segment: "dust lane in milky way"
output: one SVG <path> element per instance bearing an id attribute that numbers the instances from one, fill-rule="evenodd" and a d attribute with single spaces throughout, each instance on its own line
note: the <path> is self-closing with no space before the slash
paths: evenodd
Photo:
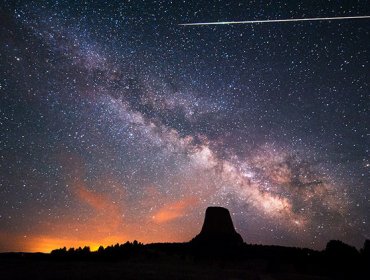
<path id="1" fill-rule="evenodd" d="M 5 1 L 1 10 L 0 151 L 0 251 L 49 251 L 53 248 L 88 245 L 93 248 L 136 239 L 142 242 L 188 241 L 199 232 L 206 207 L 214 204 L 228 208 L 232 214 L 235 226 L 246 242 L 322 248 L 329 239 L 338 239 L 359 247 L 369 235 L 369 211 L 368 108 L 369 27 L 366 21 L 276 25 L 252 27 L 205 27 L 201 29 L 185 29 L 172 22 L 200 22 L 212 11 L 219 19 L 232 18 L 277 18 L 275 12 L 289 10 L 283 2 L 259 6 L 255 3 L 213 5 L 198 3 L 177 4 L 116 2 L 80 4 L 66 1 L 26 4 L 21 1 Z M 367 9 L 355 3 L 344 11 L 331 7 L 319 7 L 320 14 L 331 11 L 364 14 Z M 301 4 L 292 8 L 291 18 L 313 13 L 313 8 Z"/>

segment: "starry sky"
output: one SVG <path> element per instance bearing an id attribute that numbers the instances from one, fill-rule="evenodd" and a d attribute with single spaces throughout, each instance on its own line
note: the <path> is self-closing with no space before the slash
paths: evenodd
<path id="1" fill-rule="evenodd" d="M 201 230 L 206 206 L 217 205 L 230 209 L 236 229 L 247 243 L 307 247 L 321 250 L 330 239 L 338 239 L 360 248 L 366 238 L 370 238 L 369 84 L 370 23 L 369 19 L 205 26 L 180 26 L 180 23 L 370 15 L 369 1 L 131 1 L 5 1 L 0 6 L 0 251 L 49 251 L 53 248 L 90 245 L 91 249 L 135 239 L 145 243 L 188 241 Z"/>

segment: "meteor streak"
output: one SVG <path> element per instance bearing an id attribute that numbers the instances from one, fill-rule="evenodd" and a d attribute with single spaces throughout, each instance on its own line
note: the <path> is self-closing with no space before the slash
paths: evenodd
<path id="1" fill-rule="evenodd" d="M 286 19 L 264 20 L 239 21 L 214 22 L 194 23 L 186 23 L 180 24 L 178 25 L 185 26 L 192 26 L 211 25 L 219 25 L 240 24 L 245 24 L 266 23 L 272 23 L 287 22 L 291 22 L 312 21 L 318 21 L 335 20 L 339 20 L 360 19 L 366 19 L 370 18 L 370 16 L 352 16 L 348 17 L 332 17 L 310 18 L 304 18 Z"/>

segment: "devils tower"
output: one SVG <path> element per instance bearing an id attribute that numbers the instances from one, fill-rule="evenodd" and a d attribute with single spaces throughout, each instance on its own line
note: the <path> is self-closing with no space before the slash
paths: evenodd
<path id="1" fill-rule="evenodd" d="M 228 209 L 221 207 L 208 207 L 206 210 L 206 214 L 201 232 L 190 242 L 197 244 L 205 244 L 214 245 L 218 244 L 223 246 L 226 245 L 235 245 L 242 244 L 243 240 L 241 236 L 236 232 Z"/>

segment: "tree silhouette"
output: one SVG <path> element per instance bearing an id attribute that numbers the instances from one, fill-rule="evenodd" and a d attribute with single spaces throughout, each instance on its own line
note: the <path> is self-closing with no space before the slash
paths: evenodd
<path id="1" fill-rule="evenodd" d="M 361 255 L 366 259 L 370 259 L 370 240 L 368 239 L 366 239 L 364 243 L 364 245 L 362 249 L 361 250 Z"/>
<path id="2" fill-rule="evenodd" d="M 327 243 L 327 245 L 325 251 L 326 255 L 331 258 L 351 258 L 355 257 L 355 258 L 359 256 L 359 253 L 356 248 L 345 243 L 339 240 L 332 240 Z"/>

